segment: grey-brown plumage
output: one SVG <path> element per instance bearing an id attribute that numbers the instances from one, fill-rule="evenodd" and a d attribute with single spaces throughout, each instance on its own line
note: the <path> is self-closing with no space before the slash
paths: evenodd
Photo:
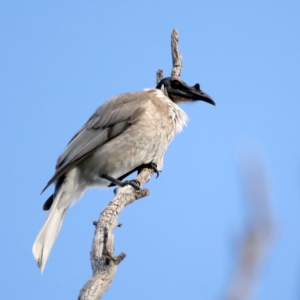
<path id="1" fill-rule="evenodd" d="M 165 78 L 158 85 L 156 89 L 149 89 L 142 92 L 127 93 L 111 98 L 98 108 L 83 127 L 77 132 L 57 161 L 55 173 L 46 186 L 43 191 L 53 183 L 56 185 L 54 194 L 45 202 L 44 209 L 52 208 L 33 246 L 33 253 L 40 269 L 43 270 L 69 205 L 79 200 L 86 189 L 90 187 L 106 187 L 110 185 L 109 181 L 101 177 L 104 173 L 116 178 L 121 178 L 142 166 L 151 163 L 155 164 L 158 170 L 162 170 L 164 153 L 175 134 L 181 131 L 187 120 L 187 116 L 177 103 L 188 101 L 202 100 L 214 104 L 213 100 L 201 90 L 199 84 L 192 87 L 187 86 L 184 82 L 177 78 Z"/>

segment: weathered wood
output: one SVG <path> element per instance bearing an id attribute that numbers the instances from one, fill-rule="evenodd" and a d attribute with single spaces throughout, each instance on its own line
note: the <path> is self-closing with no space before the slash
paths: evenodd
<path id="1" fill-rule="evenodd" d="M 171 43 L 172 57 L 172 61 L 173 67 L 171 75 L 173 77 L 180 77 L 182 67 L 182 56 L 179 50 L 179 49 L 178 45 L 179 41 L 178 33 L 176 29 L 173 29 L 173 31 L 171 37 Z"/>
<path id="2" fill-rule="evenodd" d="M 156 73 L 156 84 L 157 84 L 164 78 L 163 74 L 163 70 L 161 70 L 159 69 Z"/>
<path id="3" fill-rule="evenodd" d="M 118 264 L 125 258 L 126 254 L 122 252 L 119 256 L 114 256 L 114 236 L 112 232 L 115 227 L 119 226 L 117 219 L 123 208 L 129 204 L 145 196 L 149 195 L 150 191 L 147 189 L 136 190 L 129 185 L 122 188 L 116 189 L 115 196 L 105 209 L 102 212 L 97 223 L 94 238 L 90 255 L 93 274 L 89 281 L 85 285 L 82 289 L 78 298 L 80 300 L 93 300 L 100 299 L 109 287 L 115 276 Z M 151 169 L 146 168 L 142 170 L 140 174 L 135 179 L 142 185 L 146 183 L 155 172 Z"/>
<path id="4" fill-rule="evenodd" d="M 179 50 L 179 49 L 178 45 L 179 41 L 178 33 L 176 29 L 173 29 L 171 36 L 171 43 L 172 63 L 172 69 L 171 76 L 174 77 L 180 77 L 182 66 L 183 68 L 182 61 L 182 56 Z M 159 69 L 156 74 L 156 83 L 158 84 L 163 78 L 163 70 Z"/>

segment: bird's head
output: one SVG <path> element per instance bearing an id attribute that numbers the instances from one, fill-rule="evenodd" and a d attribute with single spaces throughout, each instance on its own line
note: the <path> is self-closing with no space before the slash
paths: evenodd
<path id="1" fill-rule="evenodd" d="M 161 80 L 158 84 L 156 88 L 162 90 L 165 94 L 168 97 L 176 104 L 183 102 L 193 102 L 199 100 L 209 103 L 213 105 L 216 105 L 213 99 L 207 94 L 200 89 L 200 85 L 198 83 L 193 86 L 188 86 L 185 82 L 180 79 L 176 77 L 168 77 Z"/>

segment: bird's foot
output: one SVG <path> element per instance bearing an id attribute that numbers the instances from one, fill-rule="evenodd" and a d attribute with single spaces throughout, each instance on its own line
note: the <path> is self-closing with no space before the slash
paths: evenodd
<path id="1" fill-rule="evenodd" d="M 150 164 L 152 168 L 156 174 L 156 178 L 160 177 L 159 176 L 159 172 L 157 168 L 157 165 L 154 163 L 150 163 Z"/>
<path id="2" fill-rule="evenodd" d="M 128 181 L 123 181 L 122 184 L 122 186 L 130 185 L 137 190 L 140 190 L 140 182 L 136 180 L 126 180 Z"/>
<path id="3" fill-rule="evenodd" d="M 154 170 L 154 173 L 156 173 L 156 178 L 160 177 L 159 176 L 159 172 L 157 168 L 157 165 L 155 163 L 151 162 L 151 163 L 143 165 L 143 166 L 140 170 L 140 172 L 143 168 L 147 167 L 145 168 L 150 168 Z"/>
<path id="4" fill-rule="evenodd" d="M 137 190 L 140 190 L 140 183 L 136 180 L 121 181 L 107 174 L 102 174 L 100 177 L 105 179 L 118 186 L 123 187 L 127 185 L 130 185 Z"/>

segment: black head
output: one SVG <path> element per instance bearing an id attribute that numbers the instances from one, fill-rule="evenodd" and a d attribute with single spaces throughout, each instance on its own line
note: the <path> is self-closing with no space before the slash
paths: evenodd
<path id="1" fill-rule="evenodd" d="M 185 102 L 189 102 L 193 101 L 200 100 L 204 101 L 213 105 L 215 105 L 214 100 L 207 94 L 200 89 L 200 85 L 198 83 L 191 87 L 184 82 L 180 79 L 176 77 L 168 77 L 161 80 L 158 84 L 156 88 L 162 90 L 172 101 L 176 103 Z"/>

